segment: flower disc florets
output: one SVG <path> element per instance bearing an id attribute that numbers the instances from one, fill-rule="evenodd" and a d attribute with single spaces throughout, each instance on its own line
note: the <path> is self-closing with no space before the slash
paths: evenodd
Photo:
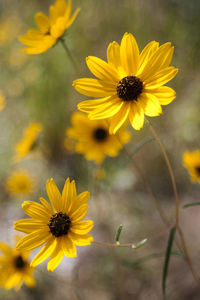
<path id="1" fill-rule="evenodd" d="M 196 171 L 200 176 L 200 166 L 199 166 L 197 168 L 196 166 Z"/>
<path id="2" fill-rule="evenodd" d="M 94 131 L 93 135 L 94 133 L 94 137 L 96 141 L 101 142 L 105 141 L 108 136 L 108 132 L 103 128 L 98 128 Z"/>
<path id="3" fill-rule="evenodd" d="M 143 88 L 143 84 L 141 80 L 138 77 L 134 76 L 128 76 L 126 77 L 125 77 L 121 80 L 119 82 L 117 86 L 117 93 L 118 97 L 124 101 L 128 101 L 137 100 L 138 96 L 142 93 Z"/>
<path id="4" fill-rule="evenodd" d="M 17 269 L 21 269 L 25 268 L 26 264 L 26 263 L 23 259 L 21 255 L 17 256 L 14 260 L 14 264 Z"/>
<path id="5" fill-rule="evenodd" d="M 71 223 L 70 218 L 64 213 L 60 212 L 55 214 L 50 218 L 49 225 L 50 231 L 55 237 L 59 237 L 68 233 Z"/>

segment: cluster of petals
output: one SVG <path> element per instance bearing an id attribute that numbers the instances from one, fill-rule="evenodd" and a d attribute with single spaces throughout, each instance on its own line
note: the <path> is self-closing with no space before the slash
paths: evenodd
<path id="1" fill-rule="evenodd" d="M 76 9 L 73 15 L 71 17 L 71 0 L 68 0 L 68 3 L 66 3 L 66 0 L 56 0 L 55 5 L 50 6 L 49 13 L 49 17 L 43 13 L 39 12 L 35 14 L 35 22 L 38 28 L 39 29 L 31 29 L 23 36 L 19 36 L 19 40 L 29 47 L 22 49 L 28 54 L 39 54 L 45 52 L 54 45 L 55 45 L 58 39 L 63 36 L 65 32 L 71 25 L 74 21 L 80 9 Z"/>
<path id="2" fill-rule="evenodd" d="M 129 119 L 131 124 L 134 129 L 139 130 L 143 127 L 144 121 L 144 115 L 153 117 L 161 114 L 162 110 L 161 105 L 168 105 L 176 96 L 175 91 L 169 87 L 163 86 L 175 76 L 178 70 L 170 65 L 173 54 L 174 48 L 169 41 L 161 46 L 155 41 L 149 42 L 140 54 L 136 40 L 133 35 L 129 33 L 125 33 L 123 37 L 120 45 L 116 42 L 110 43 L 107 50 L 107 63 L 99 58 L 92 56 L 86 58 L 87 65 L 90 70 L 98 79 L 90 78 L 83 78 L 75 80 L 73 83 L 74 88 L 79 92 L 87 96 L 99 98 L 85 101 L 78 104 L 78 109 L 86 113 L 91 120 L 100 119 L 109 119 L 110 126 L 109 127 L 110 132 L 115 134 L 120 127 Z M 117 88 L 120 81 L 128 76 L 133 76 L 138 78 L 142 83 L 142 91 L 136 100 L 125 101 L 118 96 L 117 92 Z"/>

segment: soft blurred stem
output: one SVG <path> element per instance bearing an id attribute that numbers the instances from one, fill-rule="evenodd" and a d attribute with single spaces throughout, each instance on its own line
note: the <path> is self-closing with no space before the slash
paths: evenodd
<path id="1" fill-rule="evenodd" d="M 171 165 L 164 147 L 161 142 L 156 132 L 149 122 L 149 127 L 159 146 L 163 155 L 168 168 L 169 173 L 171 180 L 174 193 L 175 200 L 176 204 L 176 215 L 175 213 L 176 221 L 176 227 L 178 231 L 181 241 L 183 249 L 185 256 L 194 278 L 200 287 L 200 278 L 193 266 L 187 247 L 183 232 L 179 224 L 179 208 L 180 210 L 179 204 L 179 200 L 177 190 L 177 188 L 174 175 Z"/>
<path id="2" fill-rule="evenodd" d="M 67 54 L 67 55 L 71 61 L 73 65 L 76 72 L 78 73 L 79 71 L 78 67 L 69 49 L 67 45 L 68 44 L 66 44 L 64 39 L 60 38 L 60 41 Z"/>

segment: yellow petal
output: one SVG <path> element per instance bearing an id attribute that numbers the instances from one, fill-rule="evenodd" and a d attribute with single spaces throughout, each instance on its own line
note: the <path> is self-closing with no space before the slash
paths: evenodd
<path id="1" fill-rule="evenodd" d="M 26 251 L 31 250 L 35 248 L 39 247 L 46 242 L 52 237 L 52 234 L 49 233 L 49 231 L 39 230 L 37 230 L 27 235 L 21 239 L 20 240 L 17 244 L 16 247 L 17 250 L 24 250 Z"/>
<path id="2" fill-rule="evenodd" d="M 88 67 L 93 74 L 98 78 L 104 81 L 108 81 L 108 83 L 114 84 L 118 83 L 120 79 L 118 74 L 114 68 L 110 65 L 104 61 L 99 58 L 92 56 L 90 56 L 86 58 L 86 62 Z"/>
<path id="3" fill-rule="evenodd" d="M 109 132 L 111 134 L 115 134 L 124 123 L 125 123 L 129 113 L 130 109 L 130 103 L 123 103 L 122 101 L 122 105 L 119 112 L 110 119 Z"/>
<path id="4" fill-rule="evenodd" d="M 155 74 L 155 75 L 151 77 L 147 80 L 144 83 L 145 89 L 149 88 L 154 89 L 159 87 L 163 85 L 169 81 L 173 78 L 174 78 L 178 71 L 179 70 L 173 67 L 168 67 L 164 69 L 163 69 Z"/>
<path id="5" fill-rule="evenodd" d="M 150 58 L 153 54 L 158 48 L 159 47 L 159 43 L 154 41 L 153 41 L 149 43 L 148 43 L 141 53 L 139 59 L 139 68 L 137 74 L 138 77 L 140 77 L 140 75 L 148 63 L 148 62 Z"/>
<path id="6" fill-rule="evenodd" d="M 139 102 L 140 104 L 143 108 L 145 115 L 153 117 L 156 116 L 160 116 L 158 115 L 162 114 L 162 109 L 159 102 L 158 98 L 156 97 L 152 94 L 145 93 L 140 96 Z"/>
<path id="7" fill-rule="evenodd" d="M 45 260 L 51 255 L 55 248 L 57 244 L 55 237 L 52 236 L 46 244 L 38 253 L 34 258 L 31 263 L 31 267 L 35 267 L 39 264 Z"/>
<path id="8" fill-rule="evenodd" d="M 80 235 L 70 232 L 69 231 L 68 235 L 71 240 L 75 243 L 75 245 L 79 246 L 83 246 L 90 245 L 93 240 L 93 237 L 91 235 L 87 234 L 83 235 Z"/>
<path id="9" fill-rule="evenodd" d="M 161 105 L 167 105 L 173 101 L 176 97 L 176 92 L 172 89 L 170 87 L 164 86 L 162 86 L 156 89 L 145 89 L 144 93 L 145 92 L 150 93 L 157 97 Z"/>
<path id="10" fill-rule="evenodd" d="M 88 115 L 89 119 L 93 120 L 98 119 L 104 119 L 109 118 L 113 116 L 119 112 L 123 105 L 123 103 L 117 96 L 113 96 L 105 103 L 98 107 Z"/>
<path id="11" fill-rule="evenodd" d="M 70 226 L 70 231 L 76 234 L 78 234 L 82 235 L 86 234 L 92 229 L 93 225 L 93 221 L 89 220 L 90 221 L 82 221 L 73 223 L 71 227 Z"/>
<path id="12" fill-rule="evenodd" d="M 16 221 L 14 224 L 14 229 L 15 229 L 22 232 L 26 233 L 30 233 L 36 230 L 43 229 L 46 231 L 49 230 L 48 227 L 48 220 L 46 223 L 41 220 L 25 219 L 21 219 L 23 220 Z"/>
<path id="13" fill-rule="evenodd" d="M 89 113 L 93 111 L 94 109 L 98 107 L 102 104 L 107 103 L 111 97 L 109 96 L 110 97 L 106 97 L 101 99 L 91 100 L 87 100 L 82 102 L 77 105 L 77 108 L 81 111 Z"/>
<path id="14" fill-rule="evenodd" d="M 135 104 L 132 104 L 130 108 L 129 119 L 132 126 L 135 130 L 139 130 L 143 127 L 144 121 L 144 112 L 140 105 L 139 106 L 137 102 L 133 103 Z"/>
<path id="15" fill-rule="evenodd" d="M 120 49 L 120 53 L 121 63 L 124 69 L 127 73 L 127 75 L 135 75 L 138 69 L 139 63 L 139 51 L 137 43 L 135 39 L 132 34 L 128 33 L 125 33 L 122 39 Z"/>
<path id="16" fill-rule="evenodd" d="M 35 15 L 35 20 L 36 24 L 41 32 L 44 34 L 48 33 L 50 28 L 50 24 L 49 19 L 46 15 L 40 12 Z"/>
<path id="17" fill-rule="evenodd" d="M 72 241 L 68 236 L 67 234 L 67 236 L 63 236 L 62 239 L 62 248 L 65 256 L 72 258 L 77 256 L 76 252 L 76 248 L 74 243 Z"/>
<path id="18" fill-rule="evenodd" d="M 80 12 L 80 8 L 77 8 L 72 16 L 68 21 L 66 24 L 66 29 L 70 27 L 76 18 L 79 12 Z"/>
<path id="19" fill-rule="evenodd" d="M 88 191 L 84 191 L 86 192 L 83 192 L 77 196 L 76 200 L 73 203 L 73 205 L 71 209 L 72 212 L 76 210 L 82 205 L 85 204 L 83 205 L 87 205 L 88 199 L 89 201 L 90 193 Z"/>
<path id="20" fill-rule="evenodd" d="M 61 238 L 57 238 L 56 240 L 57 244 L 51 256 L 50 257 L 47 267 L 47 270 L 51 272 L 52 270 L 53 272 L 55 268 L 59 265 L 62 260 L 64 256 L 64 253 L 62 247 L 62 240 Z"/>
<path id="21" fill-rule="evenodd" d="M 48 220 L 50 216 L 50 215 L 47 210 L 45 210 L 44 206 L 38 203 L 31 201 L 24 201 L 22 205 L 22 208 L 26 214 L 30 216 L 31 218 L 35 218 L 41 220 Z"/>
<path id="22" fill-rule="evenodd" d="M 77 222 L 84 218 L 87 213 L 88 209 L 88 206 L 85 204 L 84 204 L 79 207 L 77 207 L 77 209 L 72 211 L 72 213 L 70 215 L 70 220 L 73 222 Z"/>
<path id="23" fill-rule="evenodd" d="M 108 63 L 112 65 L 114 68 L 118 69 L 118 66 L 119 68 L 121 64 L 120 57 L 120 47 L 118 43 L 114 41 L 115 42 L 110 43 L 107 49 L 107 57 Z"/>
<path id="24" fill-rule="evenodd" d="M 53 214 L 53 211 L 50 205 L 44 198 L 40 197 L 40 201 L 45 208 L 46 210 L 49 214 Z"/>
<path id="25" fill-rule="evenodd" d="M 114 85 L 110 85 L 100 80 L 89 78 L 80 78 L 82 79 L 78 79 L 73 82 L 73 87 L 80 93 L 90 97 L 102 97 L 109 96 L 115 93 L 116 93 L 116 86 Z"/>
<path id="26" fill-rule="evenodd" d="M 12 254 L 12 250 L 7 244 L 0 242 L 0 249 L 4 254 L 9 256 L 10 255 Z"/>
<path id="27" fill-rule="evenodd" d="M 62 211 L 62 200 L 61 195 L 56 185 L 53 180 L 53 178 L 49 179 L 51 180 L 47 180 L 46 184 L 46 188 L 48 196 L 52 206 L 56 212 Z"/>

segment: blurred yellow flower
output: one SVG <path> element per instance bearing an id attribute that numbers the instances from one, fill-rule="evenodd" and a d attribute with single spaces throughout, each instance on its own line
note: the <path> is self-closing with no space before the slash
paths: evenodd
<path id="1" fill-rule="evenodd" d="M 1 91 L 0 92 L 0 111 L 4 109 L 3 108 L 5 107 L 5 99 Z"/>
<path id="2" fill-rule="evenodd" d="M 76 191 L 76 186 L 74 180 L 71 183 L 69 177 L 65 183 L 62 196 L 53 180 L 47 180 L 46 189 L 51 205 L 43 198 L 40 199 L 41 204 L 30 201 L 25 201 L 22 205 L 24 212 L 32 218 L 15 221 L 14 228 L 28 234 L 23 238 L 21 239 L 17 245 L 17 250 L 31 250 L 45 244 L 44 246 L 34 258 L 30 265 L 35 267 L 50 256 L 49 262 L 47 267 L 48 271 L 53 271 L 60 263 L 64 256 L 71 257 L 76 257 L 76 249 L 75 245 L 82 246 L 89 245 L 93 240 L 92 236 L 87 233 L 93 228 L 93 221 L 81 221 L 87 213 L 88 207 L 87 203 L 89 198 L 89 192 L 83 192 L 77 196 Z"/>
<path id="3" fill-rule="evenodd" d="M 6 190 L 7 190 L 9 194 L 13 195 L 22 196 L 30 194 L 32 192 L 33 192 L 35 185 L 35 180 L 31 177 L 27 171 L 23 170 L 16 170 L 7 178 L 6 183 Z"/>
<path id="4" fill-rule="evenodd" d="M 109 128 L 110 134 L 115 134 L 120 127 L 125 123 L 128 118 L 133 128 L 139 130 L 143 127 L 144 121 L 144 114 L 151 117 L 160 115 L 162 111 L 161 105 L 168 105 L 176 96 L 175 91 L 167 86 L 162 86 L 174 77 L 178 70 L 170 65 L 172 58 L 174 49 L 169 42 L 159 47 L 159 43 L 154 41 L 150 42 L 140 54 L 139 49 L 136 41 L 132 34 L 126 32 L 123 37 L 120 46 L 116 41 L 109 44 L 107 51 L 107 57 L 108 63 L 96 57 L 91 56 L 86 59 L 87 66 L 94 75 L 100 79 L 84 78 L 75 80 L 73 83 L 74 88 L 79 92 L 90 97 L 104 97 L 100 99 L 84 101 L 78 105 L 78 109 L 87 113 L 91 120 L 98 119 L 109 119 L 110 123 Z"/>
<path id="5" fill-rule="evenodd" d="M 186 151 L 183 155 L 183 165 L 187 168 L 189 173 L 191 177 L 191 181 L 194 182 L 199 182 L 200 184 L 200 150 L 195 150 L 191 152 Z"/>
<path id="6" fill-rule="evenodd" d="M 34 268 L 30 266 L 29 261 L 28 263 L 29 253 L 28 251 L 17 251 L 14 246 L 14 248 L 12 248 L 6 244 L 1 242 L 0 243 L 0 250 L 3 254 L 3 256 L 0 256 L 0 286 L 4 287 L 5 289 L 9 289 L 14 288 L 19 291 L 24 281 L 28 287 L 34 287 L 35 285 L 35 280 L 33 276 Z M 19 237 L 17 239 L 19 242 Z"/>
<path id="7" fill-rule="evenodd" d="M 94 160 L 100 164 L 104 159 L 106 155 L 113 157 L 118 155 L 119 151 L 123 148 L 123 144 L 127 143 L 130 139 L 130 134 L 127 130 L 123 129 L 119 130 L 118 135 L 110 134 L 109 131 L 109 126 L 105 120 L 89 120 L 87 115 L 79 112 L 75 112 L 72 116 L 71 121 L 73 127 L 66 130 L 66 134 L 67 136 L 76 140 L 75 150 L 76 152 L 84 155 L 87 160 Z"/>
<path id="8" fill-rule="evenodd" d="M 42 124 L 38 123 L 32 123 L 24 130 L 24 134 L 23 137 L 20 142 L 16 145 L 15 150 L 17 153 L 14 158 L 15 162 L 17 162 L 36 148 L 38 142 L 39 136 L 39 135 L 43 129 L 43 128 Z"/>
<path id="9" fill-rule="evenodd" d="M 27 34 L 18 38 L 23 43 L 29 47 L 22 49 L 28 54 L 38 54 L 42 53 L 46 51 L 54 45 L 55 45 L 59 38 L 62 37 L 65 32 L 71 25 L 74 21 L 80 9 L 77 9 L 71 17 L 71 0 L 68 0 L 68 3 L 66 3 L 66 0 L 56 0 L 55 5 L 50 7 L 49 13 L 49 17 L 44 14 L 40 12 L 35 15 L 35 22 L 38 28 L 39 29 L 32 29 L 28 30 Z"/>

